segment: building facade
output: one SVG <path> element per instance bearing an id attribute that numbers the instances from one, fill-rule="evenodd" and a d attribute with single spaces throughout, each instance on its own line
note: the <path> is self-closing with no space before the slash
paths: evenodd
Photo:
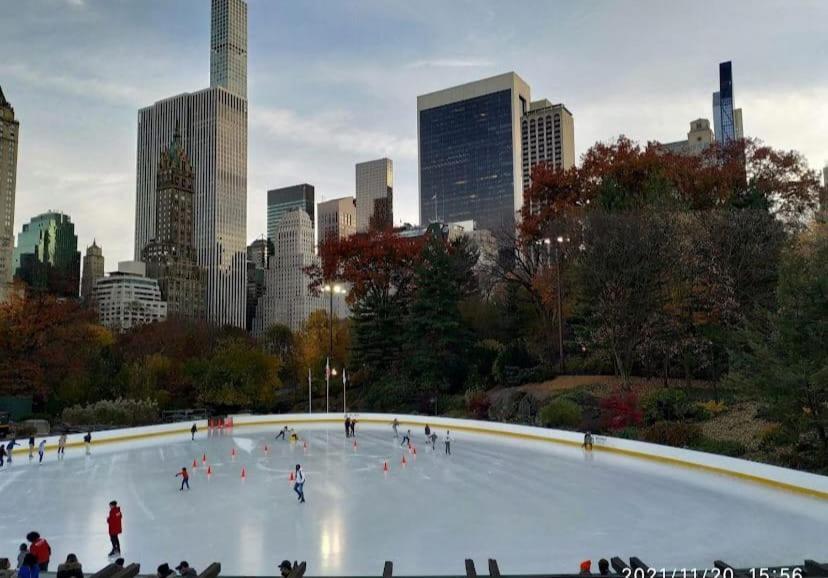
<path id="1" fill-rule="evenodd" d="M 93 298 L 100 323 L 111 330 L 122 332 L 139 325 L 166 320 L 167 314 L 167 304 L 163 301 L 157 280 L 146 278 L 144 264 L 138 261 L 119 262 L 118 271 L 97 280 L 94 287 Z"/>
<path id="2" fill-rule="evenodd" d="M 356 227 L 358 232 L 366 232 L 371 229 L 382 230 L 393 226 L 393 164 L 391 159 L 384 158 L 356 164 Z"/>
<path id="3" fill-rule="evenodd" d="M 298 331 L 313 311 L 324 308 L 325 304 L 321 296 L 313 295 L 309 289 L 310 280 L 304 269 L 318 262 L 314 250 L 314 229 L 309 216 L 304 210 L 298 209 L 283 215 L 276 229 L 274 241 L 275 253 L 271 259 L 265 275 L 265 288 L 258 304 L 254 326 L 254 333 L 261 335 L 270 326 L 276 324 L 287 325 L 292 331 Z"/>
<path id="4" fill-rule="evenodd" d="M 716 140 L 720 145 L 724 145 L 734 140 L 744 138 L 744 133 L 742 121 L 742 110 L 735 108 L 733 85 L 732 65 L 730 61 L 719 63 L 719 91 L 713 93 L 713 109 L 714 131 Z"/>
<path id="5" fill-rule="evenodd" d="M 18 237 L 14 255 L 15 277 L 26 284 L 29 289 L 68 298 L 78 298 L 80 275 L 80 253 L 77 248 L 77 239 L 73 223 L 68 215 L 55 212 L 48 212 L 32 218 L 30 222 L 23 225 Z"/>
<path id="6" fill-rule="evenodd" d="M 315 223 L 315 186 L 305 183 L 286 187 L 269 190 L 267 194 L 267 231 L 268 239 L 274 241 L 276 237 L 276 230 L 282 216 L 291 211 L 298 209 L 304 210 L 310 218 L 312 223 Z"/>
<path id="7" fill-rule="evenodd" d="M 318 240 L 320 244 L 329 239 L 344 239 L 356 233 L 356 201 L 354 197 L 343 197 L 322 202 L 318 206 Z"/>
<path id="8" fill-rule="evenodd" d="M 246 244 L 247 174 L 247 99 L 237 78 L 246 68 L 237 57 L 243 47 L 245 63 L 247 47 L 224 45 L 217 41 L 211 52 L 211 88 L 167 98 L 140 110 L 138 116 L 135 257 L 139 261 L 146 246 L 156 235 L 156 192 L 158 161 L 164 148 L 172 141 L 176 128 L 180 127 L 182 145 L 194 169 L 194 238 L 196 261 L 203 271 L 205 291 L 205 316 L 209 323 L 245 327 L 246 307 Z M 247 38 L 246 17 L 218 17 L 221 12 L 237 12 L 242 0 L 213 0 L 213 38 L 233 38 L 235 43 Z M 226 58 L 220 55 L 227 50 Z"/>
<path id="9" fill-rule="evenodd" d="M 248 246 L 247 251 L 247 330 L 252 332 L 256 309 L 259 300 L 264 293 L 265 281 L 265 276 L 269 261 L 274 252 L 272 241 L 261 237 Z"/>
<path id="10" fill-rule="evenodd" d="M 532 169 L 541 164 L 555 170 L 565 170 L 575 166 L 574 121 L 572 114 L 563 104 L 552 104 L 548 99 L 531 102 L 529 110 L 523 117 L 521 123 L 522 153 L 522 167 L 523 189 L 528 189 L 531 185 Z"/>
<path id="11" fill-rule="evenodd" d="M 417 100 L 418 119 L 420 220 L 423 224 L 434 221 L 452 222 L 473 220 L 482 228 L 496 233 L 514 230 L 516 213 L 523 205 L 523 186 L 521 121 L 531 102 L 530 88 L 517 74 L 511 72 L 497 76 L 419 96 Z"/>
<path id="12" fill-rule="evenodd" d="M 693 120 L 690 124 L 690 129 L 687 134 L 687 139 L 668 143 L 661 145 L 665 150 L 675 154 L 693 156 L 701 154 L 705 149 L 715 142 L 715 136 L 713 130 L 711 130 L 709 119 L 700 119 Z"/>
<path id="13" fill-rule="evenodd" d="M 223 88 L 243 99 L 247 99 L 247 58 L 248 36 L 248 13 L 246 1 L 240 0 L 212 0 L 211 11 L 211 56 L 210 60 L 211 74 L 211 88 Z"/>
<path id="14" fill-rule="evenodd" d="M 193 321 L 201 320 L 205 317 L 203 276 L 201 268 L 197 265 L 194 241 L 194 172 L 183 146 L 181 135 L 177 127 L 170 146 L 161 153 L 157 172 L 155 237 L 146 245 L 142 254 L 143 261 L 146 265 L 146 275 L 158 282 L 162 297 L 167 304 L 167 314 L 171 317 L 177 317 Z"/>
<path id="15" fill-rule="evenodd" d="M 102 249 L 97 245 L 94 239 L 92 245 L 88 246 L 83 261 L 82 275 L 81 282 L 81 298 L 86 303 L 90 303 L 93 299 L 93 294 L 96 281 L 105 276 L 105 260 L 103 256 Z"/>
<path id="16" fill-rule="evenodd" d="M 11 282 L 14 274 L 13 258 L 14 246 L 14 219 L 16 192 L 16 177 L 19 135 L 19 122 L 15 117 L 14 109 L 6 99 L 0 86 L 0 300 L 2 300 L 5 286 Z"/>

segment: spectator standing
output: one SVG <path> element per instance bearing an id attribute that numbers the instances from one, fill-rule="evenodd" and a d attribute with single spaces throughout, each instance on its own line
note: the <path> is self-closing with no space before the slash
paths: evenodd
<path id="1" fill-rule="evenodd" d="M 21 543 L 19 547 L 19 551 L 17 559 L 17 568 L 19 569 L 23 565 L 25 557 L 28 552 L 28 547 L 26 543 Z"/>
<path id="2" fill-rule="evenodd" d="M 159 565 L 157 569 L 156 578 L 167 578 L 171 575 L 173 575 L 176 573 L 170 568 L 168 563 L 164 563 Z"/>
<path id="3" fill-rule="evenodd" d="M 29 553 L 35 555 L 40 570 L 46 572 L 48 571 L 48 567 L 51 555 L 51 548 L 47 540 L 41 537 L 39 533 L 35 531 L 27 533 L 26 539 L 30 542 Z"/>
<path id="4" fill-rule="evenodd" d="M 197 573 L 195 569 L 190 566 L 187 561 L 181 561 L 179 565 L 175 568 L 179 573 L 180 576 L 189 578 L 193 578 L 197 577 Z"/>
<path id="5" fill-rule="evenodd" d="M 0 578 L 15 578 L 16 574 L 15 570 L 11 568 L 10 562 L 8 558 L 0 558 Z"/>
<path id="6" fill-rule="evenodd" d="M 107 519 L 108 531 L 112 547 L 112 551 L 107 556 L 112 557 L 121 553 L 121 547 L 119 539 L 119 536 L 122 532 L 122 512 L 116 501 L 112 500 L 109 504 L 110 507 Z"/>
<path id="7" fill-rule="evenodd" d="M 125 564 L 125 562 L 124 558 L 120 557 L 114 561 L 114 565 L 118 566 L 119 568 L 123 568 Z"/>
<path id="8" fill-rule="evenodd" d="M 591 560 L 585 560 L 581 562 L 580 567 L 579 575 L 591 575 Z"/>
<path id="9" fill-rule="evenodd" d="M 287 578 L 293 568 L 289 560 L 283 560 L 279 566 L 280 574 L 283 578 Z"/>
<path id="10" fill-rule="evenodd" d="M 69 553 L 64 564 L 59 564 L 56 578 L 84 578 L 82 567 L 76 555 L 72 553 Z"/>
<path id="11" fill-rule="evenodd" d="M 609 562 L 603 558 L 598 561 L 599 574 L 602 576 L 606 576 L 610 575 L 609 566 L 610 568 Z"/>
<path id="12" fill-rule="evenodd" d="M 27 553 L 24 558 L 22 565 L 18 569 L 18 578 L 39 578 L 40 569 L 35 555 L 31 553 Z"/>

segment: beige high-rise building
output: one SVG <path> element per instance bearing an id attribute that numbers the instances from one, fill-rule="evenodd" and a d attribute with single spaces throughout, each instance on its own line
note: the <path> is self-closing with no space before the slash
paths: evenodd
<path id="1" fill-rule="evenodd" d="M 93 239 L 93 243 L 87 248 L 86 253 L 83 259 L 83 265 L 81 281 L 81 297 L 84 302 L 89 303 L 92 301 L 95 285 L 97 280 L 105 276 L 105 260 L 103 256 L 101 247 L 97 246 L 96 241 Z"/>
<path id="2" fill-rule="evenodd" d="M 371 229 L 382 229 L 393 226 L 393 164 L 391 159 L 384 158 L 356 164 L 356 227 L 358 232 L 365 232 Z"/>
<path id="3" fill-rule="evenodd" d="M 329 238 L 344 239 L 356 233 L 356 202 L 354 197 L 344 197 L 320 202 L 317 208 L 318 240 L 320 244 Z"/>
<path id="4" fill-rule="evenodd" d="M 690 129 L 687 134 L 687 139 L 663 144 L 662 147 L 668 151 L 675 154 L 693 156 L 699 154 L 716 141 L 714 133 L 710 126 L 710 120 L 701 118 L 695 120 L 690 123 Z"/>
<path id="5" fill-rule="evenodd" d="M 570 111 L 562 104 L 553 104 L 546 99 L 531 102 L 529 109 L 523 116 L 521 125 L 523 190 L 530 188 L 532 171 L 536 165 L 545 165 L 556 170 L 565 170 L 575 166 L 574 133 L 574 120 Z"/>
<path id="6" fill-rule="evenodd" d="M 16 176 L 18 149 L 19 123 L 15 118 L 14 110 L 3 94 L 2 87 L 0 87 L 0 301 L 4 298 L 6 285 L 10 283 L 14 274 L 13 256 L 14 242 L 14 220 L 16 189 Z"/>

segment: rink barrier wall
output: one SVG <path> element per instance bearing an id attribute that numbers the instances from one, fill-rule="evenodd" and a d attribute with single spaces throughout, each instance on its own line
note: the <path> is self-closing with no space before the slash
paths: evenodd
<path id="1" fill-rule="evenodd" d="M 685 467 L 731 477 L 781 490 L 828 500 L 828 477 L 745 460 L 690 450 L 624 439 L 594 435 L 594 453 L 607 452 L 674 466 Z M 429 424 L 432 428 L 486 435 L 495 435 L 518 439 L 551 443 L 580 448 L 583 441 L 583 433 L 504 423 L 425 416 L 397 416 L 390 414 L 355 414 L 359 423 L 390 426 L 396 416 L 402 429 Z M 201 434 L 207 431 L 207 420 L 193 421 L 93 432 L 92 447 L 104 444 L 127 442 L 174 435 L 189 435 L 193 422 Z M 343 414 L 307 414 L 233 415 L 233 430 L 240 427 L 315 424 L 343 424 Z M 83 447 L 83 433 L 68 435 L 66 448 Z M 58 436 L 47 436 L 47 450 L 57 449 Z M 27 438 L 17 440 L 24 445 L 15 449 L 15 455 L 28 453 Z"/>

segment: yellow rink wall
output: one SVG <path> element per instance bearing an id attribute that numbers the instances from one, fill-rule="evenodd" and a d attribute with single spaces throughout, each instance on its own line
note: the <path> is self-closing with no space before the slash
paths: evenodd
<path id="1" fill-rule="evenodd" d="M 739 479 L 783 491 L 828 500 L 828 477 L 719 455 L 611 437 L 594 436 L 594 453 L 606 452 L 679 467 L 689 468 Z M 351 414 L 356 416 L 359 424 L 384 425 L 390 427 L 395 418 L 399 420 L 401 428 L 430 426 L 434 429 L 507 437 L 514 439 L 552 443 L 581 448 L 583 437 L 580 433 L 504 423 L 423 416 L 380 414 Z M 176 435 L 188 435 L 194 422 L 201 434 L 207 431 L 206 419 L 193 422 L 167 424 L 97 432 L 93 432 L 93 447 L 103 444 L 120 443 Z M 272 414 L 268 415 L 233 415 L 234 429 L 252 426 L 314 425 L 343 424 L 343 414 Z M 67 437 L 67 448 L 83 446 L 83 434 L 73 434 Z M 15 449 L 15 455 L 28 453 L 27 439 L 17 440 L 24 445 Z M 58 436 L 48 436 L 47 451 L 57 448 Z"/>

